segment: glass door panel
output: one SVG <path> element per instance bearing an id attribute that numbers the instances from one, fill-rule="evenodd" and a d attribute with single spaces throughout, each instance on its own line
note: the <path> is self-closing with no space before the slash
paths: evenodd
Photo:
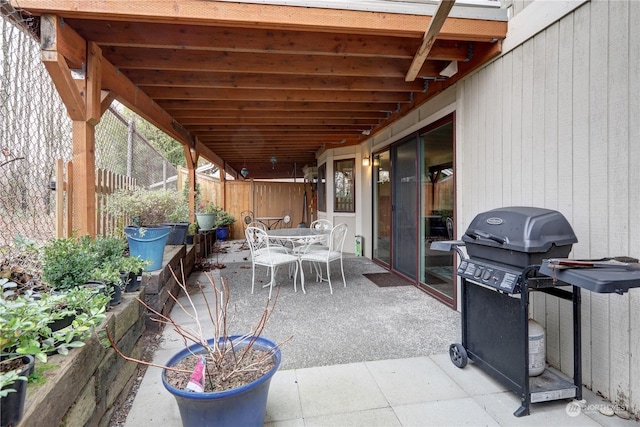
<path id="1" fill-rule="evenodd" d="M 373 258 L 378 261 L 386 265 L 390 265 L 391 237 L 391 190 L 390 167 L 390 154 L 388 150 L 374 155 L 373 160 L 373 246 Z"/>
<path id="2" fill-rule="evenodd" d="M 406 276 L 415 280 L 417 276 L 417 238 L 418 230 L 416 218 L 418 202 L 417 161 L 416 138 L 414 137 L 394 147 L 392 154 L 392 233 L 393 237 L 392 244 L 392 268 Z"/>
<path id="3" fill-rule="evenodd" d="M 420 187 L 421 198 L 420 215 L 421 238 L 420 271 L 420 283 L 430 293 L 444 301 L 453 304 L 455 296 L 453 260 L 453 254 L 430 250 L 430 246 L 433 241 L 453 239 L 454 191 L 454 157 L 453 144 L 454 138 L 453 117 L 450 116 L 430 126 L 420 137 L 421 149 L 422 169 Z"/>

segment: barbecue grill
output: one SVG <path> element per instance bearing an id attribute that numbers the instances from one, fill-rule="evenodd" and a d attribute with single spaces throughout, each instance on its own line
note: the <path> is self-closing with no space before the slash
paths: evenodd
<path id="1" fill-rule="evenodd" d="M 432 242 L 431 249 L 445 251 L 457 251 L 461 258 L 456 273 L 461 279 L 461 294 L 462 342 L 450 345 L 450 358 L 456 366 L 463 368 L 469 359 L 491 376 L 521 397 L 521 406 L 513 413 L 517 417 L 530 414 L 530 403 L 573 398 L 582 400 L 580 294 L 581 288 L 596 292 L 613 292 L 622 293 L 640 285 L 640 264 L 603 261 L 599 263 L 567 260 L 573 244 L 578 241 L 569 223 L 561 213 L 547 209 L 532 207 L 505 207 L 477 214 L 460 240 Z M 529 345 L 528 314 L 529 294 L 534 290 L 573 302 L 573 331 L 574 373 L 572 382 L 546 368 L 540 376 L 529 377 Z M 571 284 L 571 290 L 559 288 Z M 460 250 L 465 246 L 468 257 Z"/>

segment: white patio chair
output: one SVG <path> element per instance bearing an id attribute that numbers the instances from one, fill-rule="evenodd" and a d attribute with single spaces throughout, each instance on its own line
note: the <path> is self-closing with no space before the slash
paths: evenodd
<path id="1" fill-rule="evenodd" d="M 327 232 L 326 236 L 310 242 L 306 239 L 295 242 L 291 253 L 298 255 L 304 252 L 307 252 L 315 250 L 323 250 L 328 248 L 328 240 L 330 236 L 330 231 L 334 228 L 332 221 L 325 219 L 317 219 L 310 224 L 310 229 L 314 230 Z M 311 263 L 310 262 L 309 271 L 311 273 L 314 266 L 316 267 L 316 273 L 320 274 L 317 264 Z"/>
<path id="2" fill-rule="evenodd" d="M 293 223 L 294 211 L 292 210 L 283 210 L 282 214 L 281 227 L 282 228 L 292 228 Z"/>
<path id="3" fill-rule="evenodd" d="M 271 270 L 271 279 L 268 285 L 270 289 L 269 292 L 269 300 L 271 297 L 272 289 L 275 283 L 275 276 L 277 267 L 284 265 L 288 265 L 295 264 L 294 283 L 294 291 L 297 291 L 298 257 L 282 251 L 278 248 L 271 248 L 269 238 L 265 231 L 256 227 L 246 227 L 245 236 L 250 248 L 252 264 L 252 293 L 254 293 L 255 277 L 255 266 L 259 265 L 267 267 Z"/>
<path id="4" fill-rule="evenodd" d="M 242 221 L 243 228 L 243 232 L 245 232 L 249 224 L 253 221 L 254 221 L 254 215 L 253 211 L 249 210 L 244 210 L 246 211 L 241 212 L 240 216 Z M 246 240 L 242 243 L 241 247 L 243 247 L 247 244 Z"/>
<path id="5" fill-rule="evenodd" d="M 343 223 L 336 225 L 332 230 L 328 242 L 328 247 L 325 249 L 317 249 L 300 253 L 299 257 L 301 278 L 302 290 L 306 293 L 304 285 L 304 281 L 303 262 L 305 261 L 318 264 L 318 267 L 325 263 L 327 274 L 326 280 L 322 275 L 322 268 L 319 268 L 316 277 L 316 281 L 328 281 L 331 295 L 333 293 L 331 281 L 331 273 L 330 266 L 331 262 L 339 260 L 344 287 L 346 287 L 346 282 L 344 274 L 343 261 L 343 247 L 347 230 L 347 225 Z"/>

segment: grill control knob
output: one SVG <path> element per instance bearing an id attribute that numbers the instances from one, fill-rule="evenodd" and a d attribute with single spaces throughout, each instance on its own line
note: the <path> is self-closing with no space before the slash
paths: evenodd
<path id="1" fill-rule="evenodd" d="M 475 278 L 479 278 L 481 275 L 483 270 L 479 268 L 476 268 L 475 273 L 474 271 L 474 276 Z"/>
<path id="2" fill-rule="evenodd" d="M 490 270 L 485 270 L 482 276 L 482 279 L 485 281 L 487 281 L 491 276 L 492 271 Z"/>

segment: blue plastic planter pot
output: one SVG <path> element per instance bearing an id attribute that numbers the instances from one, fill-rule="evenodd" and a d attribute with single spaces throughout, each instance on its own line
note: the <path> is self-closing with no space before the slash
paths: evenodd
<path id="1" fill-rule="evenodd" d="M 263 426 L 270 383 L 272 377 L 279 367 L 281 360 L 281 350 L 276 349 L 273 356 L 275 363 L 274 367 L 266 374 L 253 382 L 238 388 L 219 392 L 195 393 L 178 389 L 167 383 L 165 369 L 162 374 L 162 381 L 166 389 L 174 395 L 180 411 L 183 427 L 231 426 Z M 193 353 L 202 353 L 203 349 L 198 343 L 179 352 L 170 359 L 166 366 L 171 366 Z M 254 344 L 254 348 L 267 351 L 274 348 L 276 344 L 267 339 L 259 337 Z M 236 343 L 236 348 L 244 348 L 249 340 Z M 232 341 L 241 338 L 238 336 L 231 336 Z M 208 343 L 213 343 L 214 339 L 209 339 Z"/>
<path id="2" fill-rule="evenodd" d="M 217 228 L 216 233 L 217 240 L 221 241 L 225 241 L 228 239 L 229 235 L 229 227 L 227 226 L 222 226 Z"/>
<path id="3" fill-rule="evenodd" d="M 150 260 L 151 264 L 144 269 L 144 271 L 152 271 L 161 269 L 163 260 L 164 250 L 171 227 L 163 226 L 158 227 L 125 227 L 125 232 L 129 246 L 130 256 L 137 256 L 144 260 Z"/>

